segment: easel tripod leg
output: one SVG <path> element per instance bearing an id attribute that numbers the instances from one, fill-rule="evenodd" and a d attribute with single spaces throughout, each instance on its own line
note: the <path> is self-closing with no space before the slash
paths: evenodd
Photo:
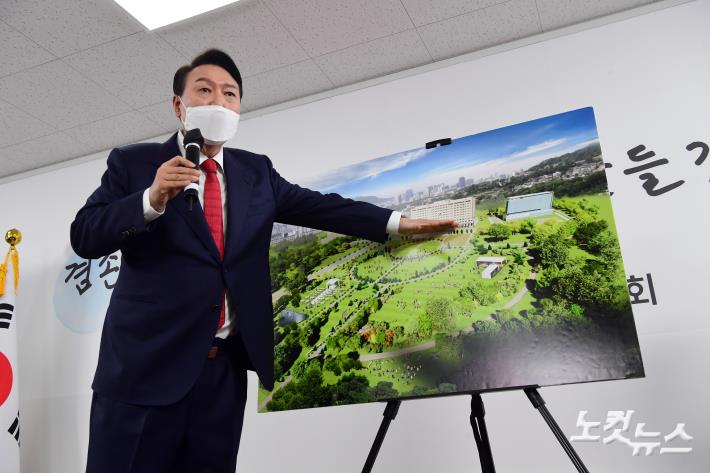
<path id="1" fill-rule="evenodd" d="M 470 420 L 480 459 L 482 473 L 495 473 L 495 469 L 486 426 L 484 417 L 485 411 L 480 393 L 472 394 L 471 405 L 471 411 Z"/>
<path id="2" fill-rule="evenodd" d="M 588 470 L 551 414 L 545 405 L 545 401 L 541 397 L 536 388 L 525 388 L 524 391 L 532 404 L 540 413 L 565 451 L 576 468 L 581 473 L 589 473 Z"/>
<path id="3" fill-rule="evenodd" d="M 388 429 L 390 424 L 395 418 L 402 401 L 398 400 L 391 400 L 393 401 L 388 401 L 383 415 L 383 419 L 374 442 L 362 471 L 362 473 L 370 473 L 372 469 Z"/>

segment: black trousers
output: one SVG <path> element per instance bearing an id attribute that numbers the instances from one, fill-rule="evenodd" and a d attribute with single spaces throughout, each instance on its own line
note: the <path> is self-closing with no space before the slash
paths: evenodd
<path id="1" fill-rule="evenodd" d="M 216 337 L 215 345 L 221 346 L 218 355 L 210 360 L 205 353 L 205 364 L 196 382 L 184 398 L 174 404 L 163 406 L 145 406 L 128 404 L 112 400 L 94 392 L 91 405 L 89 443 L 86 473 L 234 473 L 242 428 L 246 396 L 247 377 L 245 368 L 227 354 L 232 344 Z"/>

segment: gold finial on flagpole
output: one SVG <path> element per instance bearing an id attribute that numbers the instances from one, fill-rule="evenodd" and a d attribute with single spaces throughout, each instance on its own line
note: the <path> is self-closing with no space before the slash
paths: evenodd
<path id="1" fill-rule="evenodd" d="M 8 261 L 11 257 L 12 262 L 14 279 L 14 289 L 17 290 L 19 279 L 19 255 L 15 246 L 20 243 L 22 236 L 20 230 L 13 228 L 5 232 L 5 240 L 10 246 L 2 264 L 0 264 L 0 296 L 5 295 L 5 290 L 6 274 L 8 270 Z"/>
<path id="2" fill-rule="evenodd" d="M 5 240 L 12 248 L 21 242 L 22 236 L 21 231 L 15 228 L 13 228 L 8 230 L 5 234 Z"/>

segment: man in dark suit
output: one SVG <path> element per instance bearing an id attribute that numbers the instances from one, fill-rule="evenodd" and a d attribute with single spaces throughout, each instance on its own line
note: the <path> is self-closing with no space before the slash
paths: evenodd
<path id="1" fill-rule="evenodd" d="M 87 473 L 234 472 L 246 398 L 246 369 L 255 370 L 266 389 L 273 389 L 273 330 L 268 253 L 272 226 L 275 221 L 385 242 L 389 233 L 424 233 L 444 231 L 456 226 L 454 221 L 406 219 L 393 211 L 333 194 L 323 194 L 291 184 L 278 174 L 268 157 L 222 146 L 235 133 L 243 90 L 240 73 L 228 54 L 210 49 L 176 72 L 173 83 L 173 109 L 183 126 L 164 143 L 135 144 L 111 150 L 101 183 L 77 214 L 71 226 L 71 244 L 77 255 L 94 259 L 121 249 L 122 265 L 103 325 L 98 364 L 93 383 Z M 201 128 L 205 139 L 198 168 L 184 158 L 183 136 L 186 129 Z M 190 210 L 180 194 L 191 181 L 199 185 L 199 202 Z"/>

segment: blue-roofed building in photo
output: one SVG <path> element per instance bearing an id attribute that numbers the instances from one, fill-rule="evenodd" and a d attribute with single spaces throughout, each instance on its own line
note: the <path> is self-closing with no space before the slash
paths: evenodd
<path id="1" fill-rule="evenodd" d="M 544 192 L 508 197 L 506 205 L 506 213 L 505 220 L 507 221 L 537 217 L 549 215 L 553 214 L 553 209 L 552 205 L 553 199 L 553 191 Z"/>

